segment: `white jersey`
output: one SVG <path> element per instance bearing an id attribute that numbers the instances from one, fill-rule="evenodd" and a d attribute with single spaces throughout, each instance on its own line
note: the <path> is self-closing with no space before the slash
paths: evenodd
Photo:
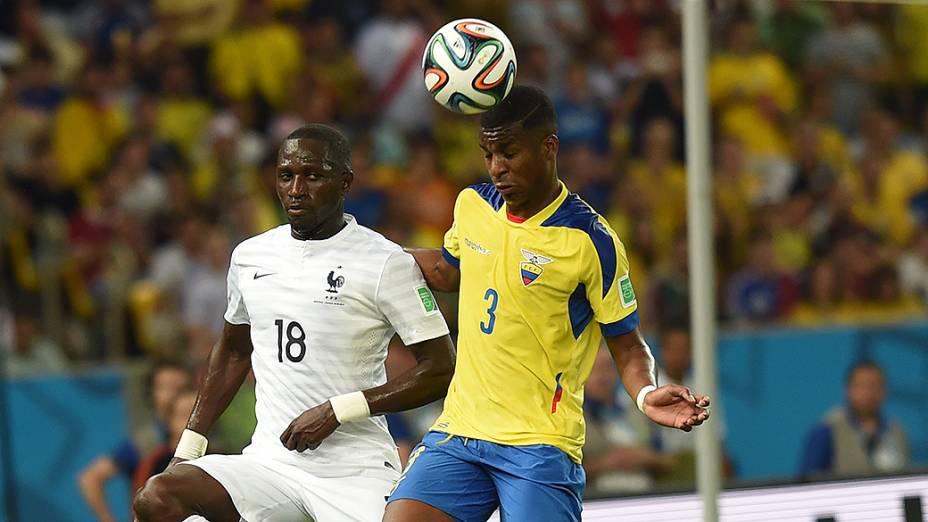
<path id="1" fill-rule="evenodd" d="M 358 225 L 353 217 L 346 215 L 347 225 L 332 238 L 305 242 L 292 237 L 287 224 L 241 242 L 233 251 L 228 276 L 228 305 L 224 320 L 234 324 L 250 324 L 254 350 L 251 359 L 256 381 L 256 428 L 250 445 L 242 453 L 261 455 L 296 465 L 318 476 L 342 476 L 376 468 L 394 476 L 399 467 L 395 446 L 382 415 L 344 423 L 316 449 L 299 452 L 287 450 L 278 438 L 296 417 L 333 396 L 374 387 L 386 383 L 385 364 L 388 343 L 396 332 L 407 346 L 448 334 L 448 328 L 412 256 L 376 232 Z"/>

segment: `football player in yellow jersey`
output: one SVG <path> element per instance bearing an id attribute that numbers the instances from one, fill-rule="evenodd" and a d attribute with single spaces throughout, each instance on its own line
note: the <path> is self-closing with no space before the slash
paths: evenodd
<path id="1" fill-rule="evenodd" d="M 558 143 L 555 112 L 549 98 L 538 88 L 516 86 L 499 105 L 481 116 L 480 144 L 492 182 L 469 187 L 459 194 L 454 211 L 454 221 L 441 250 L 413 250 L 429 285 L 437 291 L 459 291 L 459 336 L 456 368 L 440 418 L 411 454 L 407 467 L 390 497 L 384 521 L 485 521 L 498 506 L 504 521 L 579 521 L 585 476 L 580 464 L 585 432 L 582 407 L 583 389 L 604 336 L 626 389 L 646 415 L 656 423 L 688 431 L 708 418 L 709 397 L 692 394 L 686 387 L 670 384 L 656 388 L 653 358 L 638 329 L 637 305 L 623 245 L 602 217 L 559 181 L 556 170 Z"/>

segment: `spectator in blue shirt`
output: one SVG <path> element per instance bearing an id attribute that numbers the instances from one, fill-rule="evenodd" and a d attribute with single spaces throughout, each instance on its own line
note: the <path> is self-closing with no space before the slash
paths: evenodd
<path id="1" fill-rule="evenodd" d="M 558 137 L 562 148 L 566 149 L 576 145 L 590 146 L 597 155 L 606 155 L 609 150 L 609 130 L 610 120 L 608 110 L 597 103 L 589 83 L 589 66 L 584 62 L 578 61 L 571 64 L 567 72 L 563 94 L 555 99 L 555 106 L 557 115 Z"/>
<path id="2" fill-rule="evenodd" d="M 78 484 L 83 497 L 93 512 L 99 522 L 114 522 L 122 517 L 115 517 L 106 501 L 105 490 L 106 483 L 119 475 L 131 481 L 139 464 L 141 451 L 148 448 L 140 448 L 131 436 L 127 437 L 109 452 L 99 456 L 81 471 L 78 477 Z M 191 373 L 184 367 L 174 363 L 161 362 L 151 372 L 148 385 L 151 402 L 157 417 L 157 427 L 159 442 L 164 442 L 166 435 L 164 420 L 171 411 L 176 395 L 191 385 Z"/>
<path id="3" fill-rule="evenodd" d="M 795 282 L 790 273 L 782 269 L 777 265 L 773 239 L 769 232 L 762 230 L 755 233 L 751 240 L 748 254 L 747 265 L 732 275 L 726 287 L 727 308 L 731 319 L 737 324 L 754 324 L 772 321 L 784 317 L 794 304 L 797 294 Z"/>

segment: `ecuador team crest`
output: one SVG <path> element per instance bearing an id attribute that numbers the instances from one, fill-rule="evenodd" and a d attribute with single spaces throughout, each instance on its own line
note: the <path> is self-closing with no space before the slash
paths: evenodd
<path id="1" fill-rule="evenodd" d="M 532 252 L 523 248 L 521 252 L 525 261 L 520 264 L 520 268 L 521 278 L 524 286 L 529 286 L 544 272 L 543 265 L 547 264 L 553 261 L 551 258 Z"/>

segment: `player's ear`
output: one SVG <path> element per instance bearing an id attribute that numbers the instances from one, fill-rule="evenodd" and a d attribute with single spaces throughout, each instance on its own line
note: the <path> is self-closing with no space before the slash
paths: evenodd
<path id="1" fill-rule="evenodd" d="M 351 169 L 347 169 L 343 174 L 342 183 L 342 189 L 343 193 L 347 193 L 349 190 L 354 178 L 354 174 Z"/>
<path id="2" fill-rule="evenodd" d="M 559 147 L 559 138 L 554 134 L 550 134 L 544 138 L 542 143 L 543 149 L 543 153 L 546 160 L 551 161 L 555 161 Z"/>

